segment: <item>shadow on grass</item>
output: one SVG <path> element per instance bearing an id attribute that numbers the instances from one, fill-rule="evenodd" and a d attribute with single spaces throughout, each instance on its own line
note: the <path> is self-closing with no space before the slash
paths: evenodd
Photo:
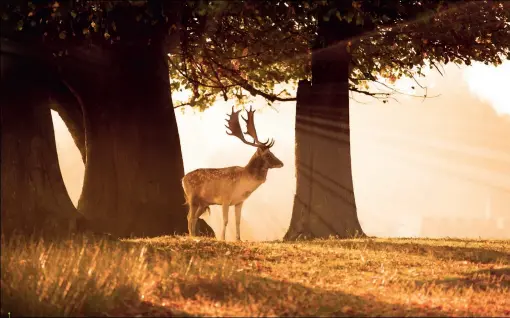
<path id="1" fill-rule="evenodd" d="M 246 308 L 246 312 L 238 313 L 243 315 L 284 316 L 419 316 L 446 316 L 452 313 L 445 312 L 438 308 L 425 307 L 411 304 L 394 304 L 385 302 L 370 296 L 358 296 L 338 291 L 309 287 L 299 283 L 278 280 L 267 277 L 261 277 L 254 273 L 239 272 L 227 277 L 205 278 L 196 276 L 192 279 L 177 278 L 176 281 L 182 301 L 193 301 L 197 299 L 208 299 L 213 303 L 220 303 L 222 307 L 240 303 Z M 235 245 L 222 242 L 202 240 L 184 239 L 176 244 L 175 238 L 169 237 L 152 240 L 134 240 L 122 241 L 121 245 L 128 249 L 136 246 L 143 245 L 148 247 L 147 254 L 149 262 L 153 259 L 170 258 L 174 253 L 178 253 L 186 259 L 194 255 L 206 258 L 218 257 L 225 258 L 225 253 L 230 251 L 231 255 L 242 254 L 245 249 L 242 245 Z M 153 315 L 164 308 L 156 306 L 151 311 L 145 313 Z M 179 316 L 191 316 L 193 313 L 173 312 Z M 114 312 L 118 315 L 126 315 L 121 312 Z M 230 310 L 224 308 L 226 315 Z"/>
<path id="2" fill-rule="evenodd" d="M 244 303 L 245 308 L 256 308 L 243 313 L 244 315 L 249 314 L 267 316 L 337 316 L 429 316 L 444 317 L 452 314 L 438 308 L 421 306 L 410 304 L 393 304 L 378 300 L 374 297 L 365 297 L 344 293 L 340 291 L 333 291 L 320 288 L 311 288 L 299 283 L 286 282 L 253 275 L 246 275 L 244 287 L 240 289 L 241 279 L 233 279 L 220 282 L 211 281 L 183 282 L 181 286 L 181 293 L 185 299 L 195 299 L 199 295 L 203 298 L 209 299 L 213 302 L 228 303 Z M 456 314 L 464 314 L 456 311 Z"/>
<path id="3" fill-rule="evenodd" d="M 177 315 L 182 316 L 188 316 L 184 313 L 178 313 L 172 312 L 170 308 L 156 305 L 148 302 L 140 301 L 137 290 L 132 286 L 125 284 L 121 284 L 116 287 L 111 297 L 106 297 L 97 292 L 98 281 L 94 278 L 90 278 L 87 283 L 79 293 L 87 296 L 80 299 L 70 295 L 56 305 L 44 300 L 40 300 L 40 295 L 35 288 L 26 288 L 23 290 L 8 290 L 4 284 L 2 284 L 1 291 L 1 316 L 7 316 L 18 317 L 51 316 L 55 317 L 64 316 L 94 316 L 98 317 L 115 316 L 135 316 L 139 315 L 153 317 L 165 317 Z M 63 287 L 60 292 L 55 290 L 50 291 L 51 293 L 61 295 L 65 292 Z M 76 291 L 72 287 L 68 295 Z"/>
<path id="4" fill-rule="evenodd" d="M 470 272 L 465 274 L 461 277 L 453 277 L 439 280 L 421 281 L 417 281 L 418 286 L 428 284 L 432 284 L 443 287 L 447 289 L 465 289 L 471 287 L 475 290 L 484 291 L 488 291 L 492 290 L 499 291 L 506 288 L 510 288 L 510 267 L 507 267 L 499 269 L 487 269 Z"/>
<path id="5" fill-rule="evenodd" d="M 468 315 L 467 312 L 446 312 L 440 308 L 415 304 L 389 303 L 373 296 L 361 296 L 345 293 L 341 291 L 307 286 L 301 283 L 278 280 L 260 275 L 251 271 L 235 271 L 226 275 L 221 274 L 217 267 L 213 267 L 204 273 L 206 277 L 191 271 L 189 275 L 170 277 L 167 273 L 160 277 L 161 297 L 168 297 L 180 303 L 192 302 L 198 299 L 206 299 L 220 304 L 224 313 L 228 315 L 236 314 L 235 310 L 247 310 L 236 313 L 245 315 L 310 316 L 428 316 Z M 65 314 L 69 315 L 102 316 L 108 315 L 121 316 L 191 316 L 193 314 L 179 311 L 174 308 L 139 300 L 139 292 L 134 287 L 123 282 L 117 285 L 112 299 L 109 299 L 95 290 L 100 283 L 96 280 L 88 278 L 86 284 L 80 284 L 80 294 L 87 295 L 83 302 L 77 298 L 76 304 L 61 302 L 66 308 L 53 308 L 39 298 L 36 288 L 27 289 L 21 294 L 15 290 L 10 290 L 2 283 L 2 315 L 9 311 L 15 316 L 52 316 Z M 100 244 L 106 256 L 113 246 L 127 252 L 137 247 L 146 246 L 147 261 L 153 265 L 177 256 L 186 259 L 194 255 L 207 258 L 228 259 L 237 254 L 243 254 L 248 250 L 245 246 L 225 243 L 212 240 L 196 240 L 185 238 L 163 237 L 150 240 L 130 240 L 118 241 L 84 237 L 85 245 L 92 246 Z M 328 244 L 353 248 L 423 254 L 434 253 L 438 257 L 450 258 L 451 251 L 446 247 L 406 243 L 401 243 L 342 241 L 327 241 Z M 456 286 L 473 282 L 475 278 L 487 275 L 492 279 L 508 286 L 509 267 L 504 269 L 474 272 L 462 279 L 435 281 L 446 285 Z M 453 248 L 455 255 L 467 248 Z M 79 238 L 75 238 L 74 244 L 82 244 Z M 474 253 L 479 251 L 475 250 L 461 253 Z M 173 286 L 178 286 L 178 292 L 174 291 Z M 313 241 L 302 244 L 315 244 Z M 480 249 L 484 254 L 488 250 Z M 53 291 L 57 295 L 62 293 Z"/>
<path id="6" fill-rule="evenodd" d="M 385 302 L 372 296 L 359 296 L 338 291 L 306 286 L 300 283 L 279 280 L 268 277 L 263 277 L 251 272 L 237 272 L 231 276 L 211 278 L 207 278 L 196 276 L 192 279 L 177 279 L 179 293 L 185 300 L 207 299 L 214 303 L 220 303 L 222 307 L 234 304 L 241 304 L 247 309 L 241 315 L 284 316 L 446 316 L 452 314 L 438 308 L 421 306 L 412 304 L 394 304 Z M 164 237 L 150 242 L 150 253 L 154 256 L 170 255 L 180 250 L 185 258 L 195 255 L 206 258 L 216 257 L 225 258 L 225 252 L 229 252 L 231 257 L 237 254 L 243 254 L 246 250 L 245 246 L 213 241 L 196 241 L 192 239 L 183 239 L 178 245 L 168 245 Z M 126 246 L 131 246 L 139 244 L 147 244 L 147 241 L 125 241 Z M 176 238 L 168 238 L 170 242 Z M 226 310 L 226 314 L 233 315 Z"/>
<path id="7" fill-rule="evenodd" d="M 99 263 L 90 261 L 91 252 L 83 253 L 86 247 L 92 249 L 99 247 L 107 257 L 115 248 L 126 251 L 125 255 L 129 256 L 129 251 L 134 247 L 108 237 L 92 235 L 84 236 L 79 235 L 70 237 L 48 237 L 40 238 L 18 236 L 10 241 L 2 240 L 2 264 L 0 291 L 1 306 L 0 311 L 2 316 L 84 316 L 109 316 L 113 315 L 134 316 L 138 315 L 149 316 L 171 316 L 177 314 L 167 307 L 155 305 L 141 300 L 139 294 L 139 288 L 133 280 L 128 279 L 131 273 L 127 272 L 118 275 L 112 272 L 105 273 L 96 269 L 95 265 Z M 89 261 L 78 262 L 74 259 L 61 256 L 78 256 L 71 251 L 82 248 L 82 252 L 78 258 L 85 254 Z M 88 275 L 82 271 L 89 269 Z M 186 314 L 178 313 L 180 317 Z"/>
<path id="8" fill-rule="evenodd" d="M 213 281 L 181 282 L 181 294 L 184 300 L 194 300 L 199 296 L 226 307 L 230 304 L 243 303 L 245 308 L 249 308 L 241 315 L 283 316 L 334 316 L 338 317 L 357 316 L 432 316 L 443 317 L 451 314 L 437 308 L 417 307 L 419 306 L 386 303 L 369 297 L 362 297 L 335 291 L 330 291 L 318 288 L 310 288 L 298 283 L 284 282 L 252 275 L 245 277 L 246 287 L 242 289 L 238 287 L 241 280 L 233 279 L 219 282 Z M 37 295 L 5 295 L 2 290 L 2 315 L 6 315 L 8 310 L 13 316 L 94 316 L 98 317 L 115 316 L 119 317 L 126 316 L 168 317 L 172 316 L 185 317 L 192 317 L 197 316 L 192 314 L 147 302 L 139 301 L 134 296 L 136 291 L 126 286 L 120 286 L 116 296 L 123 301 L 87 297 L 88 301 L 81 306 L 82 310 L 78 312 L 72 310 L 66 315 L 41 302 L 32 302 L 28 300 Z M 113 301 L 119 305 L 106 311 L 103 303 Z M 228 308 L 223 311 L 228 315 Z"/>
<path id="9" fill-rule="evenodd" d="M 501 262 L 505 264 L 510 264 L 510 254 L 500 251 L 488 248 L 435 245 L 413 242 L 405 242 L 396 240 L 395 242 L 381 242 L 368 239 L 359 241 L 347 240 L 317 241 L 309 241 L 303 242 L 303 244 L 322 245 L 326 245 L 334 247 L 343 247 L 349 249 L 368 250 L 375 251 L 394 252 L 404 254 L 412 254 L 422 256 L 432 256 L 438 259 L 460 261 L 469 261 L 475 263 L 488 263 Z M 285 242 L 279 244 L 291 244 L 294 242 Z"/>

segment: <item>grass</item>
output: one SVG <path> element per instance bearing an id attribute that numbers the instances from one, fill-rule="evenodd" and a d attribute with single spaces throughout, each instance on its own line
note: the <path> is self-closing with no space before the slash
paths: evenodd
<path id="1" fill-rule="evenodd" d="M 194 316 L 393 316 L 510 316 L 510 241 L 406 239 L 333 239 L 298 242 L 233 243 L 201 238 L 169 237 L 115 241 L 79 237 L 56 242 L 18 238 L 1 241 L 1 315 L 22 316 Z"/>

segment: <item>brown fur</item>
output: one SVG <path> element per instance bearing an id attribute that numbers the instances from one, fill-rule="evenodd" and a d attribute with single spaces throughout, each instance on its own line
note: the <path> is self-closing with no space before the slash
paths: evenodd
<path id="1" fill-rule="evenodd" d="M 257 150 L 245 167 L 235 166 L 223 168 L 207 168 L 197 169 L 189 173 L 182 179 L 182 183 L 186 198 L 186 203 L 190 207 L 188 215 L 189 229 L 190 235 L 194 235 L 196 220 L 212 205 L 230 206 L 236 206 L 240 205 L 266 180 L 268 169 L 273 168 L 282 167 L 283 163 L 272 154 L 269 148 L 257 148 Z"/>

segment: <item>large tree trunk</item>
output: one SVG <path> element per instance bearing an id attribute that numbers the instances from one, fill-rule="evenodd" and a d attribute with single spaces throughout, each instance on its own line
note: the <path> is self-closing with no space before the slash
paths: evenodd
<path id="1" fill-rule="evenodd" d="M 112 61 L 109 66 L 98 70 L 101 75 L 93 74 L 85 75 L 80 82 L 71 74 L 66 80 L 82 97 L 84 108 L 86 140 L 86 167 L 82 194 L 77 208 L 104 231 L 121 237 L 134 236 L 156 236 L 168 234 L 185 234 L 187 230 L 187 209 L 184 205 L 184 195 L 181 183 L 184 171 L 178 130 L 170 93 L 167 59 L 165 52 L 155 44 L 141 47 L 118 48 L 107 51 Z M 200 226 L 202 234 L 214 235 L 212 229 L 201 219 Z M 89 70 L 94 68 L 87 66 Z"/>
<path id="2" fill-rule="evenodd" d="M 297 97 L 296 126 L 296 176 L 297 184 L 291 223 L 284 239 L 293 240 L 300 238 L 327 237 L 332 235 L 343 238 L 364 235 L 358 219 L 353 188 L 350 147 L 349 116 L 349 95 L 348 83 L 350 56 L 346 49 L 345 42 L 338 42 L 339 34 L 347 38 L 346 30 L 350 29 L 345 25 L 336 21 L 325 24 L 322 20 L 319 24 L 319 43 L 332 46 L 324 49 L 322 45 L 317 45 L 312 54 L 312 83 L 301 81 L 298 88 Z"/>
<path id="3" fill-rule="evenodd" d="M 2 51 L 1 58 L 2 81 L 0 90 L 1 106 L 1 131 L 2 135 L 1 156 L 1 223 L 2 235 L 10 235 L 16 232 L 26 234 L 66 234 L 75 228 L 77 219 L 82 220 L 73 205 L 66 190 L 60 171 L 51 116 L 48 101 L 48 69 L 42 66 L 40 62 Z"/>

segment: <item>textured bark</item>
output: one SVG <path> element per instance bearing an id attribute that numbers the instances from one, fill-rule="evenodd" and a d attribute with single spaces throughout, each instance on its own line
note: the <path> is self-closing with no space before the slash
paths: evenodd
<path id="1" fill-rule="evenodd" d="M 139 47 L 119 48 L 106 52 L 112 62 L 102 68 L 86 66 L 80 72 L 80 77 L 71 76 L 76 70 L 67 73 L 66 82 L 83 98 L 86 139 L 86 167 L 82 194 L 77 208 L 103 231 L 122 237 L 135 236 L 154 236 L 187 233 L 187 210 L 184 204 L 184 195 L 181 183 L 184 172 L 178 129 L 170 95 L 167 59 L 164 51 L 156 45 Z M 201 219 L 198 230 L 203 234 L 214 235 L 213 230 Z"/>
<path id="2" fill-rule="evenodd" d="M 2 145 L 1 152 L 1 221 L 2 235 L 8 236 L 16 232 L 27 235 L 44 233 L 52 235 L 65 234 L 76 228 L 76 221 L 81 224 L 85 222 L 75 209 L 66 190 L 59 167 L 54 134 L 48 100 L 48 70 L 39 62 L 28 58 L 2 52 L 1 58 L 2 70 L 2 80 L 0 92 Z"/>
<path id="3" fill-rule="evenodd" d="M 353 188 L 350 149 L 349 118 L 349 97 L 348 82 L 350 57 L 342 40 L 360 31 L 354 29 L 343 23 L 336 21 L 326 23 L 323 21 L 319 23 L 319 38 L 312 53 L 312 83 L 301 81 L 297 93 L 296 130 L 296 178 L 297 184 L 291 223 L 284 239 L 291 240 L 302 238 L 325 237 L 333 236 L 342 237 L 364 236 L 357 215 Z"/>

